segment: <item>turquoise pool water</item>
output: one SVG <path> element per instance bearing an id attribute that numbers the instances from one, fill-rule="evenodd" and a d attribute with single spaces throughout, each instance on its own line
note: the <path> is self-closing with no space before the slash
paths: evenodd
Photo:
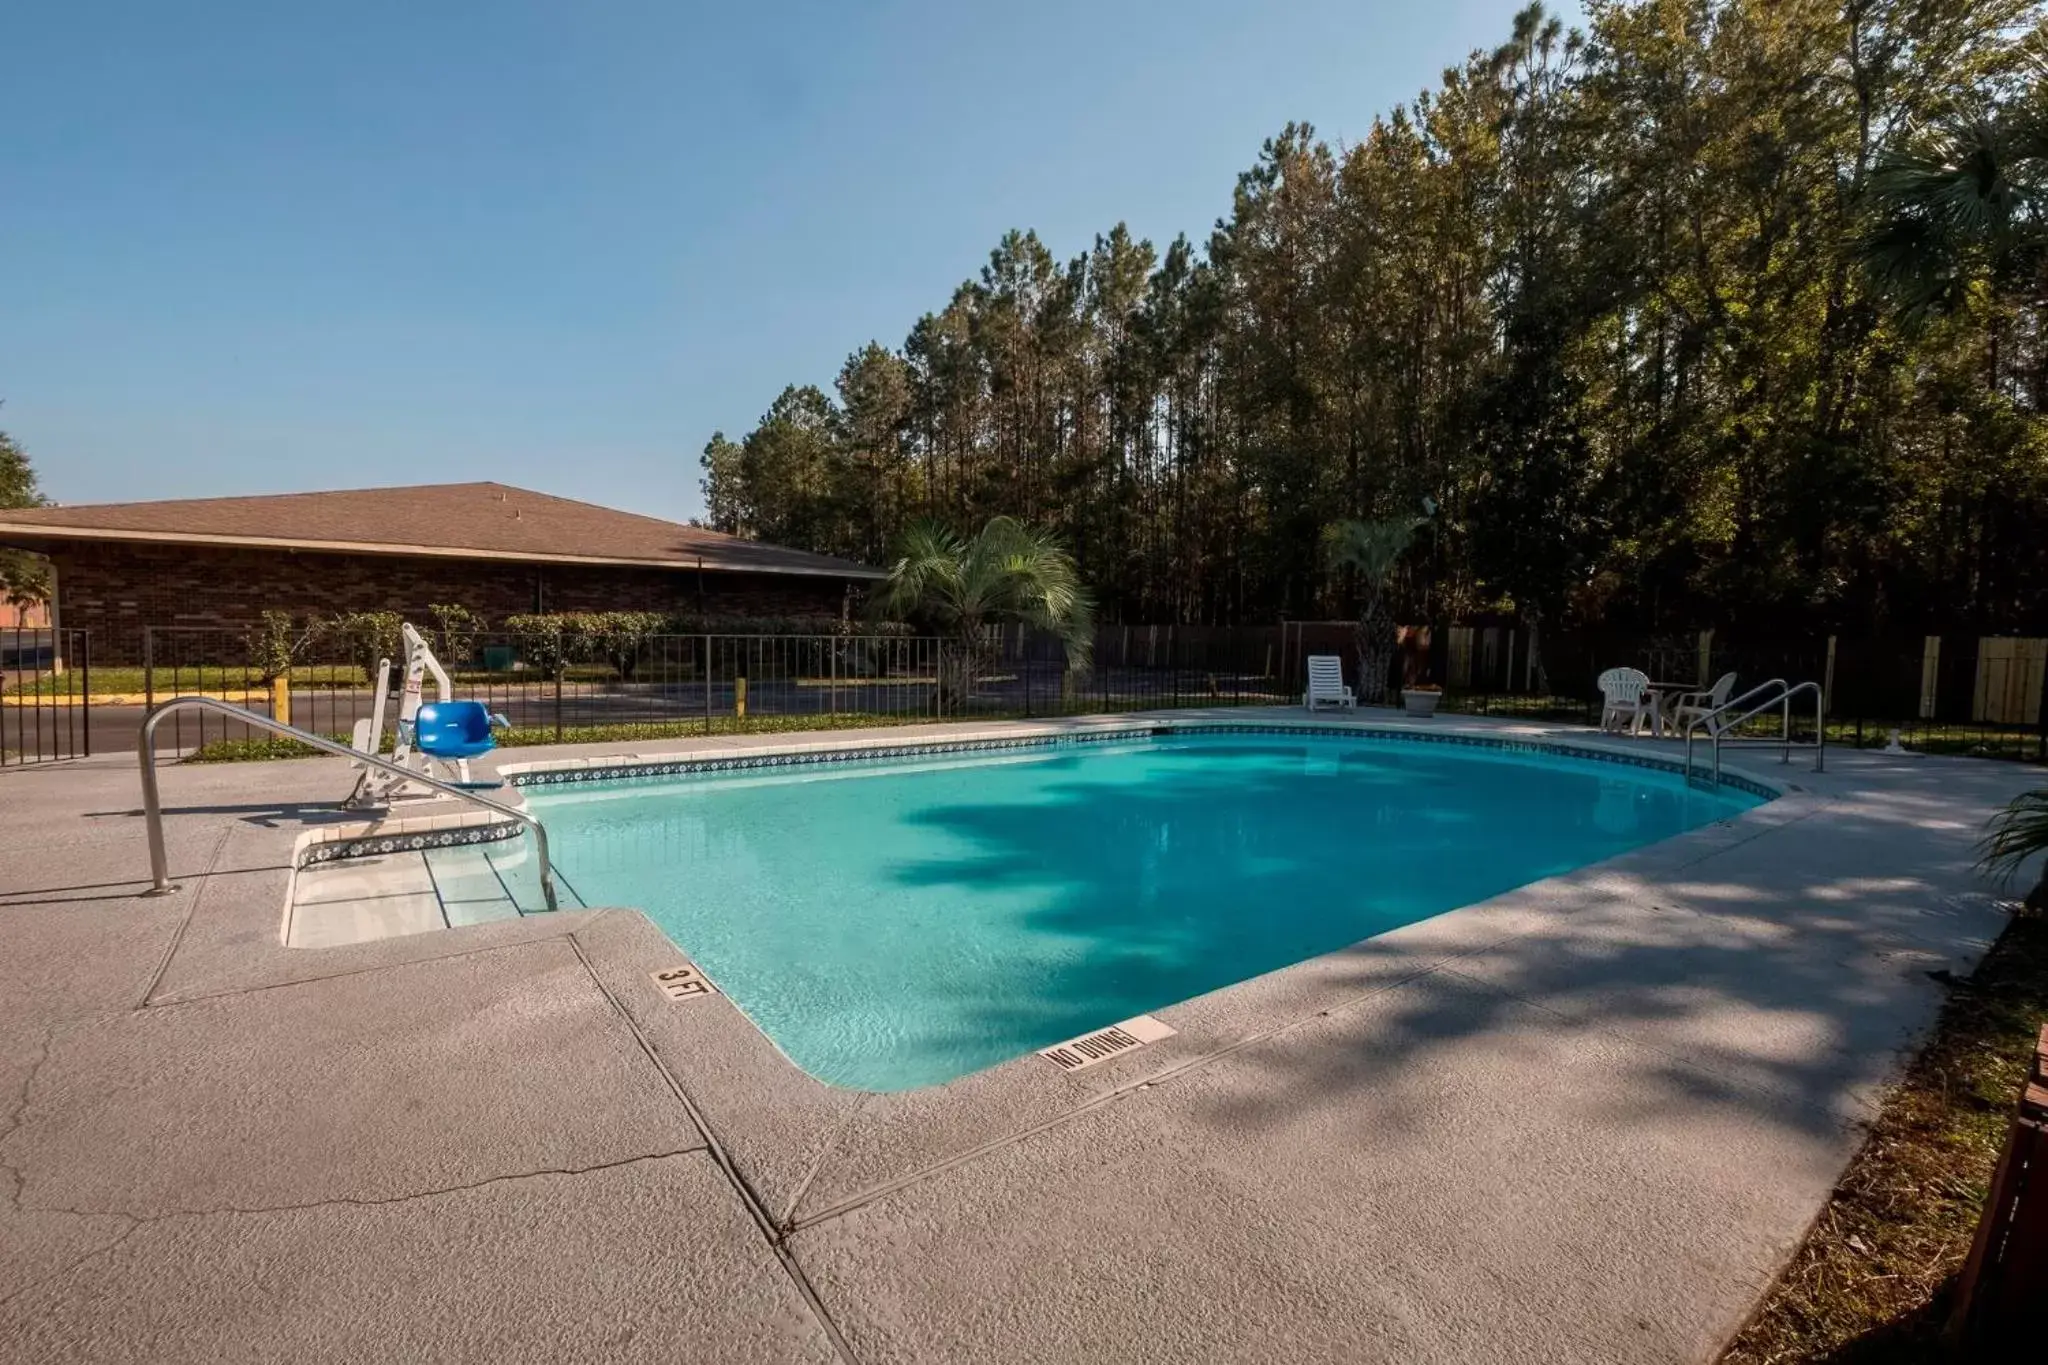
<path id="1" fill-rule="evenodd" d="M 1441 744 L 1317 737 L 1209 735 L 544 788 L 526 794 L 550 832 L 558 865 L 584 904 L 642 907 L 799 1066 L 824 1081 L 883 1092 L 932 1084 L 1709 822 L 1758 804 L 1748 793 L 1691 791 L 1679 778 L 1633 766 Z"/>

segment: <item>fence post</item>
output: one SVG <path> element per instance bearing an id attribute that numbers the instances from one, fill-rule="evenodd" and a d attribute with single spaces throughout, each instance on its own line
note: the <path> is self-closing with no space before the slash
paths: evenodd
<path id="1" fill-rule="evenodd" d="M 704 723 L 707 737 L 712 731 L 712 709 L 711 694 L 713 673 L 712 658 L 712 637 L 707 633 L 703 638 L 704 654 L 703 671 Z"/>
<path id="2" fill-rule="evenodd" d="M 1822 684 L 1822 707 L 1821 714 L 1824 719 L 1832 714 L 1834 694 L 1834 683 L 1837 649 L 1837 636 L 1830 634 L 1827 639 L 1824 676 Z"/>
<path id="3" fill-rule="evenodd" d="M 555 742 L 559 744 L 563 739 L 562 699 L 563 695 L 563 678 L 566 668 L 565 661 L 557 659 L 554 671 L 553 702 L 553 725 Z"/>
<path id="4" fill-rule="evenodd" d="M 1918 711 L 1920 719 L 1934 719 L 1938 705 L 1941 638 L 1938 634 L 1924 637 L 1921 679 L 1921 693 Z"/>
<path id="5" fill-rule="evenodd" d="M 2036 720 L 2037 734 L 2037 759 L 2048 763 L 2048 679 L 2044 679 Z"/>
<path id="6" fill-rule="evenodd" d="M 80 677 L 81 726 L 84 756 L 91 757 L 91 707 L 92 703 L 90 649 L 90 631 L 79 633 Z"/>

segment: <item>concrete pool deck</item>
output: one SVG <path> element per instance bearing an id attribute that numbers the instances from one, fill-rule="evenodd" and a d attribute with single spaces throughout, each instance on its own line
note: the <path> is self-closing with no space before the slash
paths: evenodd
<path id="1" fill-rule="evenodd" d="M 1826 775 L 1752 749 L 1734 767 L 1800 789 L 1745 815 L 1157 1012 L 1178 1035 L 1074 1074 L 1029 1056 L 927 1091 L 863 1096 L 805 1078 L 722 996 L 669 1002 L 650 977 L 688 960 L 634 910 L 574 910 L 313 950 L 281 942 L 293 846 L 349 785 L 339 760 L 165 769 L 173 895 L 141 898 L 146 865 L 132 760 L 0 773 L 0 1357 L 41 1361 L 307 1359 L 1040 1361 L 1331 1360 L 1701 1361 L 1726 1341 L 1817 1212 L 1905 1047 L 1933 1021 L 1943 994 L 1931 971 L 1966 972 L 2004 923 L 1971 869 L 1973 841 L 1990 811 L 2040 773 L 1994 762 L 1831 751 Z M 510 752 L 500 762 L 804 743 L 781 735 Z M 1583 729 L 1442 717 L 1431 728 L 1563 737 Z M 919 732 L 877 729 L 817 743 L 883 743 Z M 1176 714 L 1266 720 L 1300 711 Z M 981 724 L 928 733 L 1040 730 Z"/>

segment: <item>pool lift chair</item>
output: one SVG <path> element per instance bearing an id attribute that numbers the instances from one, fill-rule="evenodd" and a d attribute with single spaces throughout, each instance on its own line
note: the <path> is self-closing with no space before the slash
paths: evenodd
<path id="1" fill-rule="evenodd" d="M 502 787 L 501 780 L 472 781 L 469 760 L 496 747 L 494 728 L 509 728 L 509 721 L 476 701 L 451 699 L 451 680 L 421 635 L 408 623 L 401 627 L 405 664 L 392 763 L 465 790 L 486 791 Z M 398 798 L 433 795 L 431 789 L 389 772 L 357 762 L 358 779 L 344 806 L 351 808 L 381 807 Z M 390 660 L 379 661 L 371 716 L 355 721 L 350 746 L 360 754 L 377 755 L 381 748 L 390 689 Z M 422 703 L 423 682 L 431 673 L 438 693 L 435 702 Z"/>

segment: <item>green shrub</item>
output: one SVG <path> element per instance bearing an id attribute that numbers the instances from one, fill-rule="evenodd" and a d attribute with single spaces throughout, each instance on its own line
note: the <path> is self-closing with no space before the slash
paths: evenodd
<path id="1" fill-rule="evenodd" d="M 515 638 L 521 660 L 529 667 L 549 677 L 559 677 L 565 660 L 563 617 L 556 614 L 516 614 L 505 618 L 504 626 Z"/>
<path id="2" fill-rule="evenodd" d="M 907 624 L 894 622 L 881 623 L 858 620 L 849 621 L 830 615 L 778 617 L 679 613 L 667 617 L 662 633 L 686 635 L 728 635 L 865 636 L 907 637 L 915 633 Z"/>
<path id="3" fill-rule="evenodd" d="M 507 747 L 624 742 L 717 735 L 785 733 L 847 729 L 881 728 L 916 723 L 930 718 L 905 715 L 874 715 L 859 713 L 809 713 L 805 714 L 738 717 L 723 715 L 712 718 L 654 722 L 626 722 L 598 725 L 564 727 L 559 736 L 551 726 L 519 727 L 500 732 L 500 743 Z"/>
<path id="4" fill-rule="evenodd" d="M 602 664 L 622 679 L 633 679 L 645 655 L 647 641 L 657 636 L 795 636 L 848 641 L 875 637 L 909 638 L 914 632 L 902 623 L 846 622 L 837 617 L 761 617 L 684 614 L 667 615 L 643 611 L 527 613 L 507 617 L 502 626 L 514 637 L 522 660 L 530 667 L 551 677 L 561 675 L 570 664 Z M 868 672 L 872 650 L 842 645 L 848 656 L 846 672 Z"/>
<path id="5" fill-rule="evenodd" d="M 402 619 L 399 613 L 390 611 L 337 613 L 326 625 L 325 633 L 344 657 L 361 669 L 364 676 L 374 684 L 380 660 L 388 659 L 396 663 L 403 660 Z"/>
<path id="6" fill-rule="evenodd" d="M 648 638 L 662 633 L 667 620 L 661 613 L 633 611 L 526 614 L 506 618 L 505 626 L 516 638 L 521 656 L 530 666 L 555 677 L 568 664 L 603 664 L 623 679 L 632 678 Z"/>
<path id="7" fill-rule="evenodd" d="M 428 608 L 438 634 L 442 660 L 445 666 L 460 667 L 469 664 L 475 657 L 478 636 L 486 627 L 486 621 L 481 615 L 460 604 L 431 604 Z"/>
<path id="8" fill-rule="evenodd" d="M 667 620 L 661 613 L 637 611 L 567 613 L 560 616 L 566 657 L 573 662 L 607 663 L 621 679 L 631 679 L 645 642 L 651 636 L 661 633 Z"/>
<path id="9" fill-rule="evenodd" d="M 245 637 L 249 658 L 261 681 L 267 684 L 288 673 L 301 653 L 323 634 L 323 624 L 310 617 L 300 622 L 288 610 L 268 609 L 260 613 L 261 624 Z"/>

